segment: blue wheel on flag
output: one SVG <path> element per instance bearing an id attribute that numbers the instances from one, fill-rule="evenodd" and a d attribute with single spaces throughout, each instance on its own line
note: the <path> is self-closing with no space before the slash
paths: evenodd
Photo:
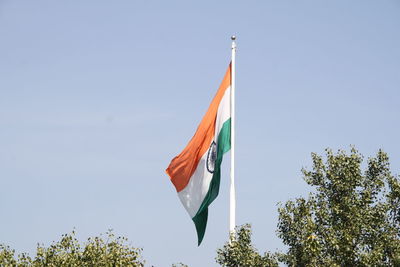
<path id="1" fill-rule="evenodd" d="M 215 163 L 215 162 L 217 158 L 217 147 L 215 142 L 213 141 L 210 146 L 209 151 L 208 149 L 207 159 L 207 163 L 206 165 L 208 172 L 213 173 L 214 173 Z"/>

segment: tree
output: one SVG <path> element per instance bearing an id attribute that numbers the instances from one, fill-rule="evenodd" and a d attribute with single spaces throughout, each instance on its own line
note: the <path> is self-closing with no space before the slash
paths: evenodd
<path id="1" fill-rule="evenodd" d="M 308 199 L 300 198 L 287 202 L 279 207 L 278 235 L 288 247 L 287 253 L 280 255 L 279 259 L 290 266 L 400 266 L 400 180 L 392 175 L 389 168 L 389 160 L 387 154 L 380 150 L 375 157 L 370 158 L 367 162 L 366 170 L 362 172 L 363 157 L 356 149 L 352 148 L 349 154 L 340 150 L 336 154 L 327 148 L 325 163 L 321 156 L 313 153 L 312 158 L 313 165 L 312 170 L 303 169 L 304 180 L 311 186 L 315 188 L 315 192 L 310 194 Z"/>
<path id="2" fill-rule="evenodd" d="M 269 253 L 265 253 L 263 256 L 259 254 L 252 244 L 251 239 L 251 228 L 249 224 L 247 224 L 236 228 L 235 234 L 231 235 L 230 242 L 227 242 L 222 249 L 217 249 L 217 256 L 216 260 L 219 265 L 226 267 L 277 267 L 278 263 L 273 255 Z"/>
<path id="3" fill-rule="evenodd" d="M 63 235 L 60 241 L 54 243 L 47 248 L 39 244 L 36 251 L 36 255 L 33 259 L 24 253 L 15 258 L 15 251 L 4 245 L 0 245 L 0 266 L 9 267 L 47 267 L 68 266 L 91 267 L 95 266 L 104 267 L 119 266 L 144 267 L 144 262 L 141 258 L 141 249 L 134 248 L 126 244 L 128 240 L 123 237 L 115 237 L 111 231 L 108 231 L 105 239 L 99 237 L 89 238 L 87 242 L 82 247 L 75 237 L 75 232 Z"/>

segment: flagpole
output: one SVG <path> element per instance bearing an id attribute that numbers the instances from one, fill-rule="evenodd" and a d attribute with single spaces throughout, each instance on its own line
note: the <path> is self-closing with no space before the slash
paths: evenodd
<path id="1" fill-rule="evenodd" d="M 235 186 L 234 180 L 235 174 L 235 68 L 236 44 L 235 39 L 236 41 L 236 36 L 231 36 L 232 43 L 232 47 L 231 70 L 231 158 L 230 189 L 230 206 L 229 227 L 229 231 L 232 235 L 235 231 L 236 221 L 235 223 L 236 213 L 236 209 Z"/>

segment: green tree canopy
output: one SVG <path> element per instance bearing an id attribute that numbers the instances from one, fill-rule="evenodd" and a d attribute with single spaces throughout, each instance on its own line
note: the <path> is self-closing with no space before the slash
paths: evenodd
<path id="1" fill-rule="evenodd" d="M 144 262 L 141 257 L 141 249 L 134 248 L 127 244 L 127 239 L 123 237 L 115 237 L 110 230 L 106 235 L 105 239 L 101 236 L 88 239 L 82 247 L 75 237 L 75 233 L 67 234 L 63 235 L 60 241 L 54 243 L 48 247 L 38 245 L 35 257 L 32 258 L 25 253 L 16 256 L 15 251 L 4 245 L 0 245 L 0 266 L 5 267 L 60 267 L 58 266 L 77 267 L 108 267 L 117 266 L 140 267 L 144 266 Z"/>
<path id="2" fill-rule="evenodd" d="M 312 157 L 312 170 L 303 169 L 304 180 L 316 190 L 307 199 L 301 197 L 280 206 L 279 212 L 278 235 L 288 247 L 288 251 L 280 256 L 280 260 L 291 266 L 400 266 L 400 184 L 398 179 L 391 174 L 389 167 L 389 160 L 387 154 L 382 151 L 378 152 L 375 157 L 369 158 L 366 165 L 366 170 L 362 172 L 363 156 L 354 148 L 348 153 L 341 151 L 334 153 L 327 148 L 326 153 L 326 160 L 313 152 Z"/>
<path id="3" fill-rule="evenodd" d="M 253 245 L 251 241 L 251 228 L 249 224 L 247 224 L 236 228 L 235 234 L 231 235 L 230 242 L 227 242 L 222 248 L 217 250 L 217 256 L 216 260 L 219 265 L 226 267 L 277 267 L 278 263 L 273 255 L 269 253 L 265 253 L 264 255 L 260 255 L 256 249 Z"/>

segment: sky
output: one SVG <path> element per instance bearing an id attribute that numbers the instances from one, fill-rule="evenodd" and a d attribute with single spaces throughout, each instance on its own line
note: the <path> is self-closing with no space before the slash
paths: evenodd
<path id="1" fill-rule="evenodd" d="M 251 223 L 254 243 L 260 251 L 284 251 L 285 247 L 277 236 L 278 204 L 301 196 L 306 197 L 312 189 L 302 179 L 301 168 L 311 168 L 311 151 L 323 155 L 326 148 L 348 150 L 352 144 L 368 159 L 381 148 L 389 154 L 392 172 L 400 175 L 400 127 L 398 121 L 400 113 L 400 1 L 376 1 L 365 0 L 345 1 L 137 1 L 133 0 L 101 1 L 0 0 L 0 241 L 21 252 L 34 253 L 37 242 L 47 245 L 75 229 L 79 241 L 113 229 L 115 234 L 127 237 L 133 246 L 142 248 L 147 265 L 161 267 L 181 262 L 193 267 L 215 266 L 216 249 L 222 247 L 228 238 L 229 198 L 229 154 L 224 158 L 219 196 L 210 207 L 208 224 L 203 243 L 198 247 L 194 225 L 178 199 L 176 192 L 165 171 L 171 159 L 183 149 L 194 133 L 222 79 L 230 60 L 231 35 L 237 35 L 236 96 L 236 162 L 237 224 Z"/>

